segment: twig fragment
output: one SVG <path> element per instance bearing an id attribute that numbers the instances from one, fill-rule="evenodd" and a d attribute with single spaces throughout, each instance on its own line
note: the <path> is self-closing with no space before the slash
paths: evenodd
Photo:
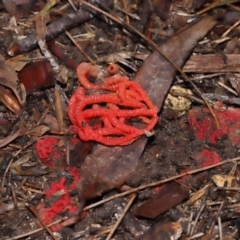
<path id="1" fill-rule="evenodd" d="M 96 64 L 94 60 L 85 52 L 83 48 L 79 45 L 68 31 L 65 31 L 65 33 L 68 37 L 74 44 L 78 49 L 87 59 L 89 61 L 94 65 Z"/>
<path id="2" fill-rule="evenodd" d="M 54 240 L 58 240 L 54 234 L 53 233 L 51 229 L 43 222 L 41 218 L 37 212 L 34 207 L 28 204 L 26 204 L 26 207 L 34 214 L 44 227 L 50 235 Z"/>
<path id="3" fill-rule="evenodd" d="M 210 166 L 205 167 L 193 170 L 171 177 L 155 182 L 140 186 L 116 195 L 110 197 L 85 207 L 83 210 L 84 211 L 88 210 L 95 207 L 103 204 L 104 203 L 116 198 L 121 197 L 128 195 L 132 193 L 135 193 L 142 190 L 147 188 L 154 187 L 161 184 L 172 181 L 185 176 L 190 175 L 204 171 L 229 163 L 233 163 L 237 161 L 240 161 L 240 157 L 235 158 L 231 159 L 230 159 L 214 164 Z"/>
<path id="4" fill-rule="evenodd" d="M 111 230 L 109 234 L 106 239 L 106 240 L 110 240 L 114 233 L 117 228 L 126 214 L 128 210 L 131 206 L 133 202 L 137 195 L 138 194 L 133 194 L 131 198 L 126 206 L 123 211 L 121 215 L 117 221 L 114 226 Z"/>

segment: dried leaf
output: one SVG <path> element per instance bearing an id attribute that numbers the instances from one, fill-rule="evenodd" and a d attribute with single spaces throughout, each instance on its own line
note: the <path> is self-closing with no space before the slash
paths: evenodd
<path id="1" fill-rule="evenodd" d="M 26 132 L 26 135 L 38 137 L 44 136 L 43 135 L 50 130 L 50 128 L 44 125 L 39 125 L 41 126 L 38 126 Z"/>
<path id="2" fill-rule="evenodd" d="M 12 68 L 16 71 L 20 71 L 25 67 L 28 62 L 26 61 L 22 61 L 21 59 L 17 59 L 15 60 L 8 60 L 8 61 Z"/>
<path id="3" fill-rule="evenodd" d="M 234 176 L 228 175 L 224 175 L 216 174 L 212 176 L 212 180 L 213 180 L 217 187 L 234 187 L 236 180 Z"/>
<path id="4" fill-rule="evenodd" d="M 43 168 L 39 166 L 40 165 L 26 167 L 19 165 L 20 166 L 16 166 L 16 167 L 11 169 L 12 174 L 16 175 L 27 176 L 39 176 L 47 174 L 51 172 L 52 171 L 51 169 L 47 167 Z"/>
<path id="5" fill-rule="evenodd" d="M 9 109 L 17 115 L 19 116 L 21 115 L 23 110 L 19 102 L 16 98 L 9 90 L 4 87 L 0 85 L 0 101 Z"/>
<path id="6" fill-rule="evenodd" d="M 43 168 L 38 165 L 32 166 L 22 166 L 25 164 L 30 160 L 33 155 L 32 153 L 29 153 L 23 156 L 19 159 L 11 164 L 10 169 L 11 173 L 14 175 L 31 176 L 38 176 L 46 174 L 52 171 L 52 170 L 47 167 Z"/>
<path id="7" fill-rule="evenodd" d="M 16 96 L 18 100 L 21 105 L 23 104 L 23 100 L 21 100 L 25 98 L 26 97 L 21 98 L 17 90 L 18 86 L 18 77 L 16 73 L 9 63 L 6 61 L 4 57 L 0 54 L 0 84 L 11 89 L 14 93 Z"/>
<path id="8" fill-rule="evenodd" d="M 20 135 L 22 131 L 21 129 L 20 129 L 16 131 L 11 135 L 7 136 L 6 138 L 0 139 L 0 147 L 4 147 L 5 146 L 14 140 L 19 136 L 20 136 Z"/>
<path id="9" fill-rule="evenodd" d="M 33 155 L 32 153 L 29 153 L 25 155 L 20 158 L 16 161 L 11 164 L 10 169 L 12 169 L 18 166 L 28 162 L 29 160 Z"/>
<path id="10" fill-rule="evenodd" d="M 126 181 L 129 176 L 135 169 L 142 151 L 143 141 L 146 141 L 140 138 L 131 145 L 123 147 L 108 147 L 101 145 L 97 145 L 95 151 L 86 158 L 81 168 L 81 179 L 79 191 L 80 195 L 82 195 L 86 198 L 92 198 L 96 196 L 100 196 L 104 191 L 119 187 Z M 138 154 L 137 155 L 135 149 L 138 149 Z"/>

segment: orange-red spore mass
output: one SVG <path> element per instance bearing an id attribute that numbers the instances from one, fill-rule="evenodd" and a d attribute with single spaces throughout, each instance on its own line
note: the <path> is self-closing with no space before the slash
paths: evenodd
<path id="1" fill-rule="evenodd" d="M 72 123 L 77 127 L 77 131 L 80 138 L 85 141 L 93 140 L 106 145 L 127 145 L 131 143 L 140 136 L 152 130 L 157 122 L 158 118 L 157 114 L 158 110 L 152 103 L 143 89 L 136 82 L 130 81 L 125 77 L 120 75 L 114 75 L 107 79 L 105 83 L 98 85 L 91 83 L 88 79 L 89 76 L 97 76 L 98 72 L 98 68 L 86 63 L 81 63 L 77 69 L 77 75 L 80 82 L 83 86 L 78 88 L 70 100 L 68 110 L 69 117 Z M 129 123 L 136 119 L 144 123 L 144 127 L 138 128 Z M 85 89 L 94 90 L 92 94 L 86 94 Z"/>

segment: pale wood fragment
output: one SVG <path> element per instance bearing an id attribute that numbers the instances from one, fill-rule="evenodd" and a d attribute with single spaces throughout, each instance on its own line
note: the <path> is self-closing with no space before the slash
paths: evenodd
<path id="1" fill-rule="evenodd" d="M 220 73 L 235 72 L 239 72 L 240 70 L 240 54 L 225 54 L 227 55 L 221 54 L 208 54 L 206 55 L 192 55 L 183 68 L 184 73 L 185 72 L 200 73 Z"/>

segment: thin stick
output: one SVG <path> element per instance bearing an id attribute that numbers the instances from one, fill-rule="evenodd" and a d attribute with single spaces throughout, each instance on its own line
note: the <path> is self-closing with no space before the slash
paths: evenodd
<path id="1" fill-rule="evenodd" d="M 54 235 L 52 231 L 43 221 L 37 212 L 34 207 L 28 204 L 26 204 L 26 207 L 34 214 L 44 227 L 50 235 L 54 240 L 58 240 L 56 236 Z"/>
<path id="2" fill-rule="evenodd" d="M 75 5 L 72 0 L 68 0 L 69 3 L 75 11 L 77 11 L 77 7 Z"/>
<path id="3" fill-rule="evenodd" d="M 14 208 L 18 211 L 18 203 L 17 205 L 18 202 L 17 201 L 16 194 L 14 190 L 14 188 L 15 187 L 11 186 L 11 190 L 14 204 Z"/>
<path id="4" fill-rule="evenodd" d="M 133 194 L 133 195 L 124 209 L 121 215 L 111 230 L 108 236 L 107 236 L 106 240 L 110 240 L 115 231 L 119 225 L 126 214 L 128 210 L 131 206 L 133 202 L 137 195 L 138 194 Z"/>
<path id="5" fill-rule="evenodd" d="M 16 236 L 6 239 L 7 240 L 15 240 L 23 238 L 42 231 L 45 229 L 43 228 L 39 228 L 34 230 L 33 230 L 27 233 L 26 233 Z M 50 227 L 59 223 L 63 221 L 64 219 L 65 218 L 60 218 L 62 219 L 59 219 L 52 223 L 46 226 Z"/>
<path id="6" fill-rule="evenodd" d="M 190 232 L 190 236 L 193 234 L 196 226 L 201 214 L 205 208 L 206 204 L 206 199 L 208 195 L 208 190 L 205 194 L 204 199 L 203 199 L 198 212 L 196 217 L 194 221 Z"/>
<path id="7" fill-rule="evenodd" d="M 65 31 L 65 33 L 68 37 L 74 44 L 79 50 L 88 60 L 89 61 L 94 65 L 96 64 L 95 62 L 83 49 L 75 40 L 72 36 L 68 31 Z"/>
<path id="8" fill-rule="evenodd" d="M 128 8 L 127 5 L 126 0 L 123 0 L 123 4 L 125 13 L 127 12 Z M 128 15 L 126 14 L 126 21 L 129 25 L 130 24 L 130 20 Z"/>
<path id="9" fill-rule="evenodd" d="M 222 87 L 236 96 L 238 96 L 238 93 L 231 88 L 226 85 L 223 83 L 219 81 L 218 80 L 217 84 Z"/>
<path id="10" fill-rule="evenodd" d="M 8 172 L 11 165 L 13 161 L 13 160 L 12 158 L 8 165 L 3 175 L 2 182 L 1 191 L 3 194 L 4 190 L 4 185 L 7 173 Z"/>
<path id="11" fill-rule="evenodd" d="M 229 33 L 231 31 L 240 24 L 240 20 L 239 20 L 236 22 L 229 28 L 223 33 L 221 37 L 226 37 Z"/>
<path id="12" fill-rule="evenodd" d="M 205 97 L 203 96 L 201 92 L 197 87 L 188 77 L 181 69 L 181 68 L 172 61 L 165 53 L 161 51 L 157 44 L 152 41 L 152 40 L 148 38 L 143 34 L 139 31 L 129 24 L 120 20 L 118 17 L 115 17 L 99 8 L 83 0 L 79 0 L 80 2 L 81 3 L 93 9 L 98 12 L 99 12 L 108 17 L 119 24 L 123 26 L 127 29 L 133 32 L 141 37 L 144 41 L 148 43 L 160 54 L 169 62 L 174 66 L 177 71 L 181 74 L 185 81 L 189 82 L 201 97 L 205 103 L 212 115 L 215 121 L 218 128 L 220 127 L 219 121 L 217 117 L 212 108 Z"/>
<path id="13" fill-rule="evenodd" d="M 217 218 L 218 222 L 219 234 L 219 239 L 222 240 L 223 238 L 222 226 L 221 222 L 221 218 L 219 217 Z"/>
<path id="14" fill-rule="evenodd" d="M 238 158 L 229 159 L 219 163 L 214 164 L 210 166 L 205 167 L 189 171 L 188 172 L 177 175 L 155 182 L 140 186 L 124 192 L 110 197 L 95 203 L 88 206 L 84 208 L 84 211 L 100 205 L 111 200 L 116 198 L 125 196 L 139 191 L 150 187 L 154 187 L 158 185 L 172 181 L 187 175 L 191 175 L 197 173 L 219 166 L 229 163 L 233 163 L 240 160 L 240 157 L 236 157 Z"/>

